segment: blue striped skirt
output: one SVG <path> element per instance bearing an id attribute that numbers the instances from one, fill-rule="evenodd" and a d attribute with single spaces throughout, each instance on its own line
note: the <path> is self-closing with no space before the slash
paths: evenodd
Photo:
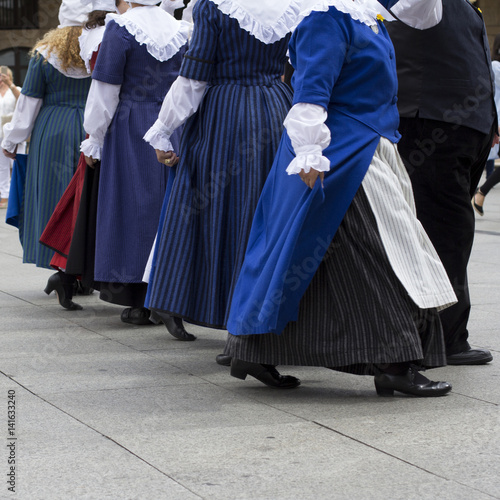
<path id="1" fill-rule="evenodd" d="M 180 146 L 180 161 L 165 216 L 159 232 L 157 259 L 148 290 L 147 306 L 184 318 L 188 322 L 216 328 L 225 328 L 230 300 L 242 264 L 256 206 L 279 144 L 283 128 L 283 121 L 291 105 L 291 92 L 285 84 L 277 82 L 268 86 L 227 84 L 210 87 L 198 111 L 186 124 Z"/>

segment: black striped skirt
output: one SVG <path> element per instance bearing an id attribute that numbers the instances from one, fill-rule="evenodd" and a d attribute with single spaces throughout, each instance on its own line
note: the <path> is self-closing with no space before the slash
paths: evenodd
<path id="1" fill-rule="evenodd" d="M 373 374 L 372 365 L 410 361 L 429 367 L 444 366 L 446 361 L 441 323 L 436 309 L 420 309 L 413 301 L 391 267 L 378 230 L 376 220 L 362 185 L 351 204 L 324 258 L 300 303 L 298 320 L 289 323 L 281 334 L 271 334 L 236 336 L 229 334 L 225 354 L 250 362 L 278 365 L 323 366 L 357 374 Z"/>

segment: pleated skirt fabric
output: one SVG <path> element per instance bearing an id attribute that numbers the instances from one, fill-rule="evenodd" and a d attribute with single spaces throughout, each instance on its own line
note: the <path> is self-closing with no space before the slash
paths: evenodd
<path id="1" fill-rule="evenodd" d="M 80 156 L 76 171 L 56 207 L 40 239 L 41 243 L 50 248 L 56 252 L 50 263 L 53 268 L 65 270 L 67 266 L 67 257 L 69 253 L 72 237 L 77 217 L 85 176 L 86 167 L 87 167 L 83 153 Z"/>
<path id="2" fill-rule="evenodd" d="M 362 185 L 352 202 L 315 275 L 300 303 L 298 320 L 289 323 L 281 334 L 270 334 L 239 336 L 228 335 L 225 353 L 235 358 L 251 362 L 278 365 L 324 366 L 356 374 L 373 374 L 373 365 L 409 361 L 415 361 L 427 367 L 446 365 L 442 330 L 437 309 L 420 309 L 412 300 L 391 266 L 378 229 L 376 219 Z"/>
<path id="3" fill-rule="evenodd" d="M 283 121 L 291 105 L 291 90 L 277 79 L 273 84 L 264 85 L 224 84 L 211 86 L 207 93 L 198 112 L 187 122 L 181 143 L 180 161 L 166 213 L 159 236 L 157 258 L 154 272 L 151 276 L 146 304 L 151 308 L 182 317 L 189 322 L 217 328 L 225 328 L 231 295 L 242 264 L 254 214 L 260 194 L 272 165 L 283 128 Z"/>

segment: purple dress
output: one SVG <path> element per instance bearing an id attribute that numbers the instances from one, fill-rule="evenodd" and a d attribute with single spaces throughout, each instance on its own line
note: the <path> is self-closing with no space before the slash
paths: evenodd
<path id="1" fill-rule="evenodd" d="M 186 47 L 181 48 L 171 59 L 162 62 L 153 57 L 129 32 L 111 20 L 107 25 L 92 78 L 112 85 L 121 85 L 120 100 L 113 119 L 107 132 L 102 151 L 97 216 L 95 270 L 94 275 L 96 282 L 100 282 L 101 298 L 109 302 L 136 307 L 143 306 L 146 286 L 142 281 L 145 266 L 154 241 L 170 172 L 168 168 L 158 163 L 154 149 L 142 139 L 144 135 L 157 119 L 164 97 L 177 76 Z M 177 149 L 179 133 L 173 136 L 173 145 Z"/>

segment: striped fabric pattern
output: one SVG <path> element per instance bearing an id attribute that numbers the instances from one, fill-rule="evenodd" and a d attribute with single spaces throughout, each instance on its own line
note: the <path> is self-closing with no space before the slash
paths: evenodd
<path id="1" fill-rule="evenodd" d="M 84 139 L 83 116 L 86 99 L 90 84 L 90 78 L 75 79 L 64 76 L 40 56 L 35 56 L 30 62 L 26 79 L 22 91 L 24 95 L 43 99 L 43 104 L 37 118 L 32 132 L 29 153 L 24 197 L 20 220 L 20 237 L 23 247 L 23 262 L 34 263 L 39 267 L 50 268 L 50 261 L 53 255 L 53 251 L 39 243 L 39 239 L 58 202 L 70 181 L 78 164 L 80 142 Z"/>
<path id="2" fill-rule="evenodd" d="M 195 31 L 180 72 L 185 77 L 209 81 L 209 86 L 199 110 L 186 124 L 180 148 L 180 161 L 162 228 L 155 273 L 151 276 L 147 303 L 149 307 L 179 316 L 190 322 L 223 329 L 227 319 L 229 301 L 242 263 L 255 209 L 278 146 L 283 128 L 282 124 L 291 104 L 291 91 L 281 80 L 289 37 L 270 45 L 265 45 L 241 29 L 236 21 L 221 13 L 211 1 L 200 0 L 195 9 Z"/>
<path id="3" fill-rule="evenodd" d="M 372 364 L 379 364 L 421 360 L 426 367 L 446 365 L 441 325 L 436 309 L 420 309 L 411 299 L 392 269 L 377 227 L 377 223 L 362 185 L 346 214 L 319 268 L 301 301 L 298 320 L 289 323 L 281 335 L 271 334 L 240 336 L 229 335 L 225 353 L 239 359 L 252 362 L 279 365 L 323 366 L 357 374 L 373 374 Z"/>
<path id="4" fill-rule="evenodd" d="M 397 150 L 397 145 L 382 137 L 362 184 L 373 211 L 388 258 L 395 273 L 415 303 L 423 309 L 436 307 L 441 310 L 455 303 L 456 297 L 446 272 L 438 255 L 417 216 L 411 181 Z"/>
<path id="5" fill-rule="evenodd" d="M 224 14 L 209 0 L 200 0 L 195 8 L 196 24 L 190 44 L 190 48 L 185 57 L 180 75 L 197 80 L 207 81 L 214 85 L 219 85 L 232 82 L 244 85 L 273 85 L 284 70 L 285 54 L 288 47 L 289 35 L 274 44 L 265 44 L 257 40 L 239 27 L 238 21 Z"/>

